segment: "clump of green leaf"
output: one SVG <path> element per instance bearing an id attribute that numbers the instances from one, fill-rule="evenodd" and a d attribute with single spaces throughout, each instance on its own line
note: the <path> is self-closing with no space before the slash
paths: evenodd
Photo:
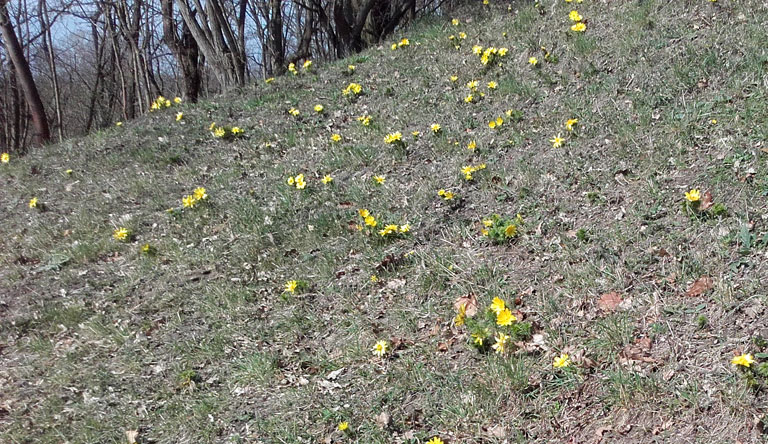
<path id="1" fill-rule="evenodd" d="M 494 214 L 483 220 L 484 227 L 483 234 L 486 236 L 495 244 L 501 244 L 506 243 L 519 236 L 524 221 L 521 215 L 519 214 L 514 218 L 504 217 L 497 214 Z"/>

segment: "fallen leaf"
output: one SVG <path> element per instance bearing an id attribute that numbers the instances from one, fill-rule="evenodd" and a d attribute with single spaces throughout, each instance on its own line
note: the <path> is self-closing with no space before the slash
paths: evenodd
<path id="1" fill-rule="evenodd" d="M 381 413 L 375 416 L 374 418 L 376 423 L 380 428 L 385 429 L 388 427 L 391 421 L 391 416 L 386 412 L 381 412 Z"/>
<path id="2" fill-rule="evenodd" d="M 138 436 L 138 431 L 136 430 L 128 430 L 124 432 L 128 444 L 135 444 L 137 443 L 136 439 Z"/>
<path id="3" fill-rule="evenodd" d="M 487 433 L 490 436 L 497 439 L 505 439 L 509 436 L 507 430 L 502 424 L 498 424 L 488 429 Z"/>
<path id="4" fill-rule="evenodd" d="M 602 440 L 603 436 L 606 432 L 612 431 L 612 427 L 610 426 L 605 426 L 601 427 L 598 427 L 595 432 L 599 442 Z"/>
<path id="5" fill-rule="evenodd" d="M 702 210 L 706 210 L 713 206 L 714 202 L 713 201 L 713 197 L 710 191 L 706 191 L 708 192 L 705 192 L 704 196 L 701 201 L 700 208 Z"/>
<path id="6" fill-rule="evenodd" d="M 342 367 L 329 373 L 326 377 L 329 380 L 333 380 L 337 379 L 340 374 L 345 370 L 345 367 Z"/>
<path id="7" fill-rule="evenodd" d="M 700 296 L 714 287 L 714 283 L 713 279 L 707 276 L 702 276 L 694 282 L 692 284 L 688 289 L 685 294 L 686 296 L 691 297 L 696 297 Z"/>
<path id="8" fill-rule="evenodd" d="M 652 344 L 651 338 L 640 338 L 636 339 L 634 344 L 630 344 L 625 346 L 621 353 L 621 357 L 625 360 L 630 361 L 637 361 L 647 363 L 656 363 L 658 361 L 650 356 Z"/>
<path id="9" fill-rule="evenodd" d="M 598 302 L 598 308 L 605 312 L 611 312 L 616 310 L 616 309 L 622 301 L 622 297 L 616 292 L 611 292 L 602 295 Z"/>
<path id="10" fill-rule="evenodd" d="M 466 316 L 470 317 L 474 316 L 477 312 L 478 303 L 475 295 L 471 293 L 467 295 L 458 297 L 454 303 L 454 307 L 457 312 L 464 306 Z"/>

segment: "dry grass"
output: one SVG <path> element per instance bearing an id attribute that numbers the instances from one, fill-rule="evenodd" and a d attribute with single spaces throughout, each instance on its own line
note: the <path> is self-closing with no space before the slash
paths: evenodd
<path id="1" fill-rule="evenodd" d="M 296 78 L 288 77 L 194 106 L 182 105 L 183 123 L 167 110 L 92 136 L 43 149 L 1 167 L 0 314 L 0 434 L 6 442 L 125 442 L 125 431 L 137 430 L 140 443 L 211 442 L 424 442 L 436 435 L 449 442 L 761 442 L 766 411 L 765 380 L 749 381 L 729 363 L 735 351 L 766 353 L 766 143 L 768 124 L 765 34 L 768 9 L 758 1 L 614 2 L 587 1 L 577 5 L 561 2 L 473 5 L 454 14 L 463 23 L 455 29 L 445 16 L 402 31 L 412 45 L 392 52 L 387 44 Z M 542 348 L 527 344 L 505 358 L 473 350 L 466 329 L 452 326 L 455 298 L 475 293 L 483 310 L 495 295 L 507 299 L 545 340 Z M 526 219 L 518 239 L 496 246 L 481 235 L 482 219 L 493 213 Z M 707 190 L 728 209 L 725 217 L 688 217 L 682 209 L 683 194 L 691 188 Z M 411 224 L 411 235 L 387 241 L 355 230 L 359 208 L 367 208 L 383 223 Z M 208 189 L 209 203 L 174 217 L 165 212 L 199 185 Z M 471 50 L 473 44 L 510 48 L 502 66 L 483 68 Z M 243 127 L 246 137 L 228 142 L 213 139 L 207 129 L 211 121 Z M 570 117 L 580 119 L 576 131 L 559 150 L 548 142 Z M 697 297 L 684 296 L 692 282 L 705 275 L 713 278 L 715 288 Z M 584 35 L 568 31 L 571 5 L 588 20 Z M 373 358 L 370 347 L 381 338 L 397 347 L 387 359 Z M 351 80 L 363 84 L 364 96 L 348 101 L 340 92 Z M 573 356 L 572 371 L 553 370 L 551 361 L 563 351 Z M 464 104 L 470 79 L 487 95 L 480 103 Z M 600 309 L 600 296 L 616 291 L 624 302 L 614 309 Z M 117 226 L 130 227 L 136 238 L 120 244 L 110 237 Z M 306 280 L 309 288 L 294 295 L 283 293 L 286 280 Z M 308 180 L 305 191 L 288 187 L 286 178 L 303 172 Z M 385 145 L 384 135 L 401 130 L 406 149 Z M 488 164 L 470 183 L 462 178 L 462 166 Z M 447 37 L 462 31 L 469 34 L 461 49 L 454 49 Z M 461 198 L 452 204 L 437 197 L 437 189 L 450 189 Z M 36 195 L 47 210 L 29 210 L 26 202 Z M 146 242 L 158 250 L 151 258 L 139 253 Z M 506 122 L 494 131 L 486 124 L 501 115 Z M 349 421 L 350 434 L 335 431 L 340 421 Z M 356 119 L 368 113 L 373 123 L 365 128 Z M 504 115 L 510 108 L 521 113 L 516 121 Z M 331 186 L 319 182 L 326 173 L 335 177 Z M 330 134 L 341 133 L 344 141 L 332 145 Z M 433 122 L 442 125 L 441 135 L 430 134 Z M 545 62 L 542 45 L 558 60 Z M 527 64 L 531 55 L 540 58 L 538 69 Z M 302 110 L 299 119 L 287 114 L 292 106 Z M 386 175 L 384 185 L 373 184 L 374 175 Z M 342 74 L 350 63 L 357 65 L 354 75 Z M 464 147 L 475 139 L 475 153 Z M 322 116 L 311 109 L 323 103 Z"/>

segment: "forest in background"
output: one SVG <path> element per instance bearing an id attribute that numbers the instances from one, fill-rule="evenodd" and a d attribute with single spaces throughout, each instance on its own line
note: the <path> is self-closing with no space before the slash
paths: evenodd
<path id="1" fill-rule="evenodd" d="M 331 60 L 355 53 L 380 42 L 398 28 L 425 14 L 442 13 L 455 6 L 456 0 L 59 0 L 0 0 L 0 146 L 4 151 L 23 152 L 30 146 L 84 134 L 145 113 L 158 95 L 180 96 L 189 101 L 246 85 L 255 80 L 283 74 L 291 63 L 309 60 Z"/>

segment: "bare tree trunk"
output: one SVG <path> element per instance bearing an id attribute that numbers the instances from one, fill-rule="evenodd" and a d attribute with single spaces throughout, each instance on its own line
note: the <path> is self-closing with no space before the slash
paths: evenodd
<path id="1" fill-rule="evenodd" d="M 185 99 L 193 103 L 197 102 L 199 95 L 202 75 L 199 57 L 199 48 L 188 27 L 185 22 L 182 22 L 182 29 L 181 36 L 178 35 L 177 24 L 173 14 L 173 0 L 161 0 L 161 8 L 162 12 L 164 33 L 163 40 L 175 55 L 181 69 L 183 78 Z"/>
<path id="2" fill-rule="evenodd" d="M 39 11 L 43 36 L 43 40 L 46 51 L 47 58 L 51 75 L 52 86 L 54 95 L 54 106 L 55 110 L 57 131 L 60 143 L 64 138 L 64 134 L 62 118 L 61 100 L 56 63 L 53 49 L 53 45 L 51 33 L 51 27 L 46 0 L 39 0 Z"/>
<path id="3" fill-rule="evenodd" d="M 50 133 L 45 110 L 27 60 L 24 56 L 23 48 L 20 44 L 10 21 L 6 5 L 7 0 L 0 0 L 0 34 L 4 40 L 6 49 L 16 71 L 20 83 L 24 92 L 25 99 L 30 109 L 32 119 L 35 129 L 34 142 L 38 144 L 42 144 L 50 141 Z"/>

